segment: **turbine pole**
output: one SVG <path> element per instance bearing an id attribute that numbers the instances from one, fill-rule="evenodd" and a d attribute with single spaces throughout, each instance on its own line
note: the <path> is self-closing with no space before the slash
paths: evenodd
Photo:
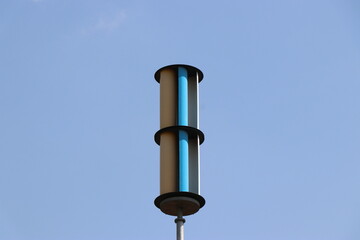
<path id="1" fill-rule="evenodd" d="M 175 218 L 176 228 L 177 238 L 175 239 L 180 240 L 184 240 L 184 227 L 185 219 L 183 218 L 182 211 L 180 208 L 178 211 L 178 215 L 176 219 Z"/>

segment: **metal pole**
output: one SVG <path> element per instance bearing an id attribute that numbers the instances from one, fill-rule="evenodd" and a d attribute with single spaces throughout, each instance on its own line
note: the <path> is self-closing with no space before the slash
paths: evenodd
<path id="1" fill-rule="evenodd" d="M 185 219 L 183 218 L 182 211 L 183 210 L 179 209 L 177 218 L 175 220 L 176 225 L 177 229 L 177 238 L 175 239 L 180 240 L 184 240 L 184 227 Z"/>

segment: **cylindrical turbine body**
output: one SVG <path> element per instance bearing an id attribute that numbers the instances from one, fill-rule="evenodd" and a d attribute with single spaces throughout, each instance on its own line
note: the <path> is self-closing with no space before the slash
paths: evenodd
<path id="1" fill-rule="evenodd" d="M 198 86 L 203 77 L 202 72 L 197 68 L 187 65 L 171 65 L 159 69 L 155 74 L 155 78 L 160 84 L 160 129 L 155 135 L 155 140 L 160 146 L 160 196 L 155 199 L 155 205 L 161 209 L 164 213 L 176 216 L 180 207 L 184 216 L 196 213 L 205 203 L 204 198 L 200 196 L 200 149 L 199 145 L 204 141 L 204 135 L 199 129 L 199 96 L 198 98 L 199 90 Z"/>

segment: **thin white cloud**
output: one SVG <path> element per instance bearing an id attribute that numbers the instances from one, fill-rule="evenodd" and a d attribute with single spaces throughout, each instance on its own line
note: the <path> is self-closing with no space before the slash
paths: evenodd
<path id="1" fill-rule="evenodd" d="M 120 11 L 115 14 L 111 16 L 101 17 L 99 17 L 96 23 L 86 29 L 85 29 L 81 32 L 86 33 L 91 33 L 101 31 L 105 31 L 110 32 L 115 30 L 121 26 L 126 18 L 126 15 L 124 11 Z"/>
<path id="2" fill-rule="evenodd" d="M 115 29 L 119 27 L 123 22 L 126 17 L 124 11 L 120 11 L 122 12 L 119 12 L 114 16 L 110 18 L 108 17 L 104 18 L 100 18 L 95 26 L 95 29 L 99 29 L 108 30 L 110 31 Z"/>

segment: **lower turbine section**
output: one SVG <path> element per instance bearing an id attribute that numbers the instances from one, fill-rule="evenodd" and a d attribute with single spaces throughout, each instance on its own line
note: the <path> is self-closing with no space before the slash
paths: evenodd
<path id="1" fill-rule="evenodd" d="M 157 132 L 154 137 L 156 143 L 160 145 L 160 194 L 163 194 L 171 192 L 191 192 L 199 195 L 200 161 L 199 152 L 200 148 L 199 146 L 204 140 L 204 134 L 196 128 L 185 126 L 172 126 L 161 129 Z"/>
<path id="2" fill-rule="evenodd" d="M 199 195 L 199 146 L 204 140 L 204 135 L 199 129 L 187 126 L 171 126 L 159 130 L 154 137 L 156 143 L 160 145 L 160 195 L 155 200 L 155 205 L 163 212 L 169 215 L 177 216 L 179 210 L 182 210 L 184 216 L 196 213 L 199 209 L 205 205 L 205 199 Z"/>

